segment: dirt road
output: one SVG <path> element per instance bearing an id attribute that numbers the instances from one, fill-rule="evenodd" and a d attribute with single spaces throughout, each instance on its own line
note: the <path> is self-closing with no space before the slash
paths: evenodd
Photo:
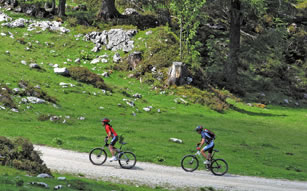
<path id="1" fill-rule="evenodd" d="M 191 173 L 185 172 L 180 167 L 170 167 L 141 162 L 137 162 L 136 167 L 130 170 L 121 169 L 118 162 L 107 162 L 102 166 L 95 166 L 90 163 L 87 153 L 81 153 L 42 146 L 35 146 L 36 150 L 38 150 L 43 154 L 42 157 L 48 167 L 59 172 L 78 174 L 82 174 L 87 177 L 108 181 L 123 183 L 131 183 L 141 185 L 147 185 L 152 187 L 159 186 L 170 188 L 189 188 L 212 187 L 225 190 L 246 191 L 307 191 L 307 182 L 303 182 L 282 180 L 269 179 L 254 177 L 240 176 L 228 174 L 221 177 L 213 176 L 211 172 L 199 171 Z"/>

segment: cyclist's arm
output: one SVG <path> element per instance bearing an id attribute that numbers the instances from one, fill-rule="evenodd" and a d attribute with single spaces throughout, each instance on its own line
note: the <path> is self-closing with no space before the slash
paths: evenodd
<path id="1" fill-rule="evenodd" d="M 202 138 L 199 146 L 201 148 L 205 142 L 205 140 L 206 139 Z"/>

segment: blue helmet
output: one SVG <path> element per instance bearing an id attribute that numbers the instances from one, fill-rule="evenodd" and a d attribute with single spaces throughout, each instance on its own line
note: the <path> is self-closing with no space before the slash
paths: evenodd
<path id="1" fill-rule="evenodd" d="M 197 126 L 195 129 L 195 131 L 202 131 L 203 129 L 203 127 L 201 126 Z"/>

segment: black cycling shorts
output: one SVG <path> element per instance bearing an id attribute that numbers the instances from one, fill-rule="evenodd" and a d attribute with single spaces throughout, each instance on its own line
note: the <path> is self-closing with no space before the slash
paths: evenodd
<path id="1" fill-rule="evenodd" d="M 118 140 L 118 136 L 114 136 L 111 141 L 110 144 L 110 145 L 114 146 Z"/>

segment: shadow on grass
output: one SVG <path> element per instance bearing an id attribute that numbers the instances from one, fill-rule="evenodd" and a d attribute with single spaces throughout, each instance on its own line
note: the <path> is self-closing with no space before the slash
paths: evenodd
<path id="1" fill-rule="evenodd" d="M 279 117 L 285 117 L 288 116 L 284 114 L 278 115 L 280 114 L 263 113 L 259 113 L 245 110 L 237 107 L 231 104 L 230 103 L 230 108 L 235 111 L 245 114 L 247 114 L 253 116 L 257 116 L 272 117 L 272 116 Z"/>

